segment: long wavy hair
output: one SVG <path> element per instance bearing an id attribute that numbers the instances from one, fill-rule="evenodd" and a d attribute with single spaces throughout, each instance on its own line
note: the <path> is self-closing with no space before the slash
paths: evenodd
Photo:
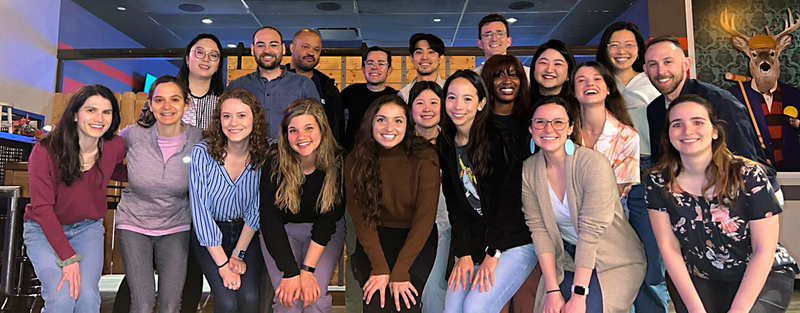
<path id="1" fill-rule="evenodd" d="M 148 99 L 143 107 L 137 122 L 137 124 L 145 128 L 150 128 L 157 122 L 156 118 L 150 107 L 150 103 L 152 99 L 157 86 L 164 83 L 173 83 L 178 86 L 181 91 L 182 96 L 186 105 L 188 105 L 190 101 L 188 97 L 189 91 L 187 82 L 177 77 L 169 75 L 163 75 L 154 81 L 152 84 L 148 94 Z"/>
<path id="2" fill-rule="evenodd" d="M 501 74 L 510 75 L 512 67 L 520 81 L 518 88 L 518 93 L 514 101 L 512 111 L 514 116 L 523 121 L 529 119 L 531 114 L 530 107 L 531 103 L 530 94 L 530 90 L 528 87 L 528 77 L 521 62 L 516 57 L 508 55 L 494 55 L 485 62 L 480 76 L 491 91 L 488 94 L 488 101 L 493 103 L 493 108 L 496 100 L 495 90 L 493 82 Z"/>
<path id="3" fill-rule="evenodd" d="M 220 53 L 220 58 L 218 62 L 218 69 L 212 76 L 210 90 L 213 94 L 218 95 L 222 94 L 225 88 L 225 81 L 222 75 L 222 71 L 226 57 L 223 48 L 219 39 L 214 34 L 201 33 L 192 39 L 185 49 L 184 57 L 182 59 L 182 65 L 177 75 L 180 78 L 188 82 L 188 78 L 190 71 L 188 65 L 187 58 L 193 57 L 191 54 L 191 49 L 199 40 L 208 39 L 214 41 Z"/>
<path id="4" fill-rule="evenodd" d="M 578 64 L 572 74 L 572 83 L 568 85 L 571 89 L 570 94 L 575 95 L 575 76 L 579 69 L 583 67 L 591 67 L 601 74 L 607 87 L 609 93 L 606 97 L 605 102 L 605 108 L 618 120 L 622 123 L 632 128 L 634 127 L 632 120 L 628 112 L 625 101 L 616 84 L 613 74 L 601 64 L 595 61 L 588 61 Z M 580 104 L 576 106 L 579 111 L 582 109 Z M 580 118 L 581 114 L 577 117 Z"/>
<path id="5" fill-rule="evenodd" d="M 643 72 L 645 46 L 644 39 L 636 25 L 629 22 L 617 22 L 608 26 L 605 30 L 600 40 L 596 54 L 596 60 L 608 69 L 608 70 L 613 72 L 614 68 L 610 59 L 607 46 L 613 33 L 622 30 L 626 30 L 630 31 L 634 34 L 638 49 L 637 58 L 632 65 L 632 69 L 636 72 L 640 73 Z"/>
<path id="6" fill-rule="evenodd" d="M 413 121 L 409 107 L 402 98 L 396 95 L 384 95 L 375 100 L 366 111 L 356 135 L 355 147 L 350 156 L 355 158 L 351 172 L 354 182 L 354 196 L 356 201 L 364 207 L 362 217 L 369 225 L 380 226 L 380 213 L 385 209 L 382 200 L 382 182 L 380 172 L 380 159 L 378 153 L 379 149 L 384 149 L 373 139 L 373 122 L 376 114 L 383 106 L 393 104 L 402 108 L 407 122 L 403 140 L 398 145 L 402 147 L 408 157 L 413 158 L 422 157 L 422 151 L 432 148 L 432 144 L 423 138 L 416 135 Z"/>
<path id="7" fill-rule="evenodd" d="M 121 121 L 119 104 L 111 90 L 101 84 L 83 86 L 69 99 L 62 116 L 54 130 L 41 140 L 39 144 L 47 149 L 53 162 L 58 166 L 57 172 L 60 180 L 68 186 L 80 178 L 82 165 L 81 161 L 77 119 L 77 113 L 89 98 L 96 95 L 103 97 L 111 103 L 112 113 L 112 120 L 108 130 L 103 134 L 98 142 L 98 151 L 97 160 L 101 158 L 103 141 L 110 140 L 118 129 Z"/>
<path id="8" fill-rule="evenodd" d="M 727 201 L 733 201 L 743 186 L 743 176 L 741 172 L 741 166 L 749 162 L 755 162 L 745 158 L 733 155 L 727 147 L 724 125 L 725 121 L 718 118 L 716 113 L 711 103 L 703 97 L 693 94 L 687 94 L 678 97 L 670 103 L 664 123 L 664 130 L 661 134 L 660 142 L 662 154 L 660 160 L 649 172 L 662 174 L 665 184 L 665 193 L 677 189 L 676 180 L 683 168 L 680 152 L 671 144 L 669 136 L 669 114 L 677 105 L 687 102 L 693 102 L 699 104 L 707 111 L 710 122 L 718 134 L 717 139 L 712 139 L 712 159 L 705 171 L 706 181 L 701 189 L 704 196 L 713 187 L 714 194 L 720 202 Z"/>
<path id="9" fill-rule="evenodd" d="M 241 101 L 251 109 L 253 118 L 252 132 L 249 136 L 249 142 L 248 149 L 251 168 L 254 170 L 260 169 L 266 158 L 266 151 L 269 145 L 267 134 L 267 127 L 265 113 L 258 100 L 248 91 L 244 89 L 237 89 L 224 92 L 220 97 L 215 107 L 208 127 L 203 133 L 207 143 L 209 155 L 221 165 L 224 165 L 224 160 L 227 154 L 226 148 L 228 139 L 223 133 L 221 123 L 221 106 L 226 100 L 233 99 L 237 99 Z"/>
<path id="10" fill-rule="evenodd" d="M 447 80 L 443 88 L 441 107 L 442 116 L 440 120 L 440 128 L 441 126 L 440 138 L 444 138 L 443 143 L 438 145 L 440 152 L 444 152 L 451 147 L 455 146 L 455 142 L 456 126 L 450 117 L 447 113 L 446 104 L 447 93 L 450 85 L 455 79 L 462 78 L 468 80 L 477 91 L 478 102 L 486 100 L 483 110 L 477 111 L 469 132 L 469 140 L 466 146 L 465 151 L 472 163 L 475 173 L 481 176 L 488 176 L 492 171 L 489 149 L 490 147 L 490 136 L 495 136 L 500 134 L 499 130 L 507 127 L 496 119 L 493 113 L 493 104 L 488 98 L 489 92 L 486 85 L 479 75 L 471 70 L 459 70 L 452 74 Z M 513 140 L 513 138 L 507 136 L 503 136 L 503 140 Z"/>
<path id="11" fill-rule="evenodd" d="M 305 177 L 300 156 L 291 146 L 288 140 L 288 126 L 292 119 L 298 116 L 309 114 L 316 120 L 320 134 L 320 142 L 314 153 L 315 167 L 323 171 L 325 175 L 321 191 L 317 198 L 316 206 L 319 213 L 325 213 L 333 209 L 334 205 L 341 201 L 341 169 L 343 165 L 343 149 L 334 138 L 323 107 L 317 100 L 309 98 L 295 100 L 289 105 L 283 116 L 277 144 L 270 147 L 267 151 L 267 155 L 272 158 L 271 171 L 271 179 L 279 184 L 275 197 L 275 205 L 279 208 L 295 214 L 299 212 L 302 192 L 301 187 L 305 181 Z"/>
<path id="12" fill-rule="evenodd" d="M 552 96 L 546 96 L 538 100 L 533 106 L 531 115 L 535 114 L 536 110 L 542 106 L 550 104 L 555 104 L 564 107 L 569 119 L 568 126 L 574 126 L 573 131 L 569 138 L 572 140 L 575 145 L 579 145 L 582 141 L 580 129 L 580 112 L 571 103 L 560 96 L 556 95 Z M 529 127 L 532 122 L 532 118 L 528 123 Z M 538 148 L 537 153 L 542 150 Z"/>

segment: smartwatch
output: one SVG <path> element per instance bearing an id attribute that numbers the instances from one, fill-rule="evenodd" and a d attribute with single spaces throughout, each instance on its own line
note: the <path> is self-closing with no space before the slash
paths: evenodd
<path id="1" fill-rule="evenodd" d="M 572 293 L 573 293 L 577 295 L 585 296 L 589 294 L 589 288 L 584 286 L 574 285 L 572 287 Z"/>
<path id="2" fill-rule="evenodd" d="M 246 250 L 244 250 L 234 249 L 232 253 L 232 257 L 233 256 L 239 257 L 238 258 L 243 260 L 244 259 L 246 254 Z"/>
<path id="3" fill-rule="evenodd" d="M 304 264 L 301 266 L 301 270 L 304 270 L 310 273 L 314 273 L 316 268 L 308 266 Z"/>
<path id="4" fill-rule="evenodd" d="M 491 247 L 487 246 L 485 250 L 486 254 L 492 257 L 499 258 L 501 255 L 501 251 L 498 249 Z"/>

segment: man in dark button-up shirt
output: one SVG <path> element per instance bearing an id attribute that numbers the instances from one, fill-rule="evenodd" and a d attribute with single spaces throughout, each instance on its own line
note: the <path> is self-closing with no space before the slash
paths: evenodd
<path id="1" fill-rule="evenodd" d="M 254 57 L 258 67 L 255 72 L 241 77 L 231 82 L 225 90 L 245 89 L 253 93 L 265 109 L 266 117 L 269 128 L 268 135 L 273 138 L 278 136 L 281 120 L 285 110 L 291 102 L 303 98 L 309 98 L 320 99 L 317 89 L 313 82 L 308 78 L 298 74 L 290 72 L 285 67 L 280 65 L 282 57 L 285 53 L 285 46 L 282 41 L 282 34 L 273 27 L 265 26 L 256 31 L 253 36 L 253 43 L 251 47 L 251 53 Z"/>

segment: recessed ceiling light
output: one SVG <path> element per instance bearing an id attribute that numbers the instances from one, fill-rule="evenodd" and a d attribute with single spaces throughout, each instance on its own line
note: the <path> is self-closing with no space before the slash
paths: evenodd
<path id="1" fill-rule="evenodd" d="M 337 11 L 337 10 L 341 9 L 341 5 L 337 3 L 331 2 L 321 2 L 316 5 L 316 8 L 322 11 Z"/>
<path id="2" fill-rule="evenodd" d="M 179 4 L 178 8 L 183 11 L 188 12 L 201 12 L 205 10 L 204 6 L 189 3 Z"/>
<path id="3" fill-rule="evenodd" d="M 117 9 L 119 11 L 126 11 L 127 9 L 126 7 L 122 6 L 118 6 Z"/>
<path id="4" fill-rule="evenodd" d="M 519 2 L 514 2 L 508 5 L 509 9 L 516 10 L 526 10 L 530 9 L 534 7 L 534 3 L 533 3 L 529 1 L 517 1 Z"/>
<path id="5" fill-rule="evenodd" d="M 438 22 L 436 23 L 443 21 L 439 18 L 435 18 L 434 17 L 433 22 Z"/>
<path id="6" fill-rule="evenodd" d="M 236 44 L 230 43 L 226 45 L 228 46 L 226 47 L 231 48 L 236 48 L 237 46 Z"/>
<path id="7" fill-rule="evenodd" d="M 510 17 L 511 18 L 507 18 L 506 21 L 510 24 L 512 24 L 518 21 L 516 18 Z"/>
<path id="8" fill-rule="evenodd" d="M 210 24 L 214 22 L 209 18 L 205 18 L 201 20 L 202 22 L 202 23 L 206 24 Z"/>

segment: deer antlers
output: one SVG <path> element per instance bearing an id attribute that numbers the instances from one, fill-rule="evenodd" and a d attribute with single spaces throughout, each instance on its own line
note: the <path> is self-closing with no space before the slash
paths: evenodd
<path id="1" fill-rule="evenodd" d="M 785 20 L 785 29 L 775 37 L 777 39 L 783 37 L 781 36 L 789 35 L 800 27 L 800 25 L 794 17 L 794 16 L 791 11 L 791 9 L 787 9 L 788 11 L 789 19 Z M 798 15 L 798 18 L 800 18 L 800 15 Z M 768 32 L 769 34 L 769 29 Z"/>
<path id="2" fill-rule="evenodd" d="M 735 26 L 734 19 L 735 15 L 729 15 L 726 7 L 720 16 L 720 20 L 723 30 L 731 35 L 743 38 L 746 42 L 751 38 L 747 36 L 738 31 Z"/>

